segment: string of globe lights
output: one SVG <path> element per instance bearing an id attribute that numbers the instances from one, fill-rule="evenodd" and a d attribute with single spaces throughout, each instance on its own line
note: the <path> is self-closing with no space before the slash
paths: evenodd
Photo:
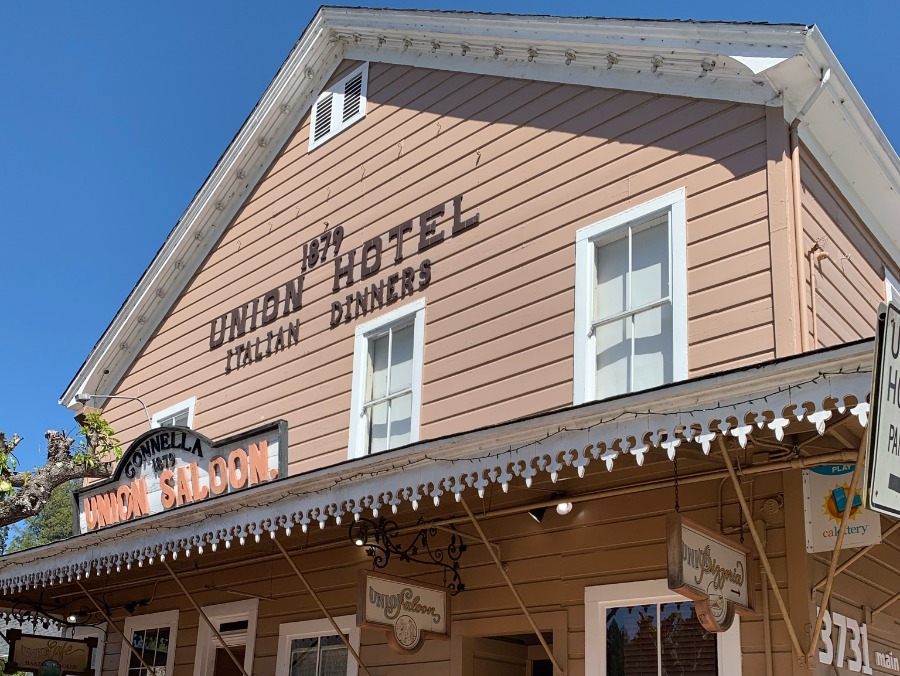
<path id="1" fill-rule="evenodd" d="M 398 514 L 398 506 L 405 499 L 417 512 L 423 487 L 434 486 L 432 493 L 435 506 L 439 505 L 441 489 L 432 481 L 412 488 L 377 493 L 370 496 L 345 500 L 340 506 L 335 503 L 272 518 L 265 518 L 251 524 L 235 525 L 135 550 L 113 553 L 96 561 L 80 562 L 62 567 L 54 572 L 17 576 L 18 584 L 9 579 L 1 582 L 3 594 L 22 584 L 53 584 L 54 580 L 89 578 L 92 564 L 98 574 L 132 568 L 134 562 L 142 568 L 145 558 L 151 566 L 157 557 L 164 562 L 169 555 L 175 561 L 181 550 L 188 558 L 193 550 L 202 555 L 207 545 L 215 552 L 219 541 L 229 550 L 234 539 L 242 546 L 251 538 L 258 543 L 267 529 L 272 540 L 280 528 L 290 538 L 293 525 L 298 523 L 303 533 L 308 533 L 311 525 L 317 521 L 320 529 L 324 529 L 328 519 L 341 526 L 345 506 L 355 522 L 360 520 L 363 508 L 370 510 L 373 518 L 378 519 L 383 502 L 389 502 L 392 513 Z M 594 420 L 588 425 L 567 427 L 561 426 L 539 438 L 500 450 L 464 458 L 438 458 L 426 453 L 407 460 L 400 460 L 383 467 L 334 478 L 329 484 L 315 489 L 293 490 L 283 494 L 284 498 L 309 498 L 327 494 L 337 487 L 398 472 L 427 463 L 445 463 L 452 466 L 462 463 L 474 464 L 513 455 L 531 446 L 549 444 L 555 437 L 568 432 L 589 432 L 601 426 L 624 421 L 632 421 L 648 416 L 695 416 L 702 413 L 717 412 L 760 403 L 786 393 L 790 395 L 792 408 L 801 407 L 801 411 L 790 415 L 798 420 L 811 419 L 814 411 L 819 414 L 815 422 L 818 433 L 824 434 L 824 423 L 835 409 L 842 413 L 849 408 L 848 397 L 856 401 L 852 411 L 864 428 L 867 423 L 868 406 L 863 396 L 845 395 L 842 400 L 830 395 L 823 401 L 835 403 L 821 412 L 812 402 L 793 402 L 793 392 L 831 377 L 871 374 L 872 368 L 858 367 L 833 371 L 819 371 L 817 375 L 800 382 L 778 387 L 767 393 L 725 403 L 718 401 L 714 405 L 662 411 L 625 409 L 611 416 Z M 479 474 L 465 475 L 468 488 L 479 482 L 477 490 L 480 499 L 485 496 L 484 486 L 491 482 L 500 483 L 503 491 L 508 492 L 509 480 L 497 481 L 500 477 L 496 471 L 484 468 Z M 659 437 L 656 442 L 634 454 L 638 465 L 643 464 L 643 454 L 653 448 L 665 447 L 670 460 L 674 460 L 675 449 L 682 439 Z M 728 417 L 735 422 L 729 428 L 710 430 L 703 442 L 704 452 L 709 453 L 709 443 L 715 436 L 732 433 L 738 422 L 734 416 Z M 245 504 L 208 513 L 204 520 L 223 518 L 248 509 Z M 453 486 L 443 479 L 443 489 L 452 491 L 458 503 L 466 486 L 454 477 Z M 552 454 L 556 465 L 572 465 L 571 450 L 562 449 Z M 613 462 L 623 451 L 608 448 L 600 457 L 611 472 Z M 675 431 L 690 442 L 695 431 L 680 425 Z M 130 539 L 128 531 L 109 536 L 108 543 Z M 154 526 L 154 530 L 165 531 L 183 529 L 186 525 Z M 530 459 L 526 464 L 537 461 L 542 472 L 549 467 L 542 456 Z M 577 466 L 578 475 L 583 477 L 588 458 L 578 458 L 585 462 Z M 743 448 L 746 444 L 748 432 L 744 431 L 738 437 Z M 552 483 L 558 480 L 558 471 L 549 472 Z M 532 487 L 531 475 L 524 478 L 526 487 Z M 31 566 L 49 556 L 31 561 Z M 807 404 L 813 405 L 813 410 L 805 410 Z M 760 428 L 765 423 L 756 421 Z"/>

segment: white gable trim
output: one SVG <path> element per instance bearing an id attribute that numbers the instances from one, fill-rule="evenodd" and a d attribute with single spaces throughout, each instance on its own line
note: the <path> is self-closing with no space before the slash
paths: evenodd
<path id="1" fill-rule="evenodd" d="M 60 397 L 61 404 L 73 409 L 80 408 L 74 397 L 78 392 L 113 390 L 232 220 L 243 203 L 295 129 L 341 61 L 339 44 L 328 40 L 328 29 L 320 12 L 313 20 L 187 209 L 78 372 Z"/>

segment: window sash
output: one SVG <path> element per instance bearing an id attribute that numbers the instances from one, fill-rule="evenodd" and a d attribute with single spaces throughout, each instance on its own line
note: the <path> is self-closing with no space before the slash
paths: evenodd
<path id="1" fill-rule="evenodd" d="M 367 420 L 366 431 L 366 451 L 371 452 L 373 445 L 373 437 L 371 433 L 374 411 L 377 406 L 387 403 L 385 427 L 386 439 L 385 437 L 386 450 L 391 448 L 394 402 L 406 396 L 412 396 L 413 390 L 413 383 L 411 379 L 410 386 L 394 392 L 392 390 L 392 378 L 394 367 L 398 364 L 394 360 L 394 337 L 396 332 L 408 329 L 413 330 L 413 340 L 415 340 L 415 333 L 414 322 L 406 322 L 388 327 L 387 331 L 368 337 L 368 364 L 365 389 L 366 395 L 361 410 L 361 417 Z M 375 372 L 375 352 L 378 341 L 387 339 L 387 359 L 384 368 L 385 374 L 384 395 L 373 399 Z M 409 359 L 411 370 L 413 365 L 414 357 L 410 354 Z"/>
<path id="2" fill-rule="evenodd" d="M 609 633 L 609 614 L 624 609 L 630 611 L 642 607 L 646 610 L 653 608 L 655 612 L 653 616 L 651 630 L 654 636 L 657 675 L 662 676 L 664 665 L 664 639 L 672 637 L 665 634 L 666 629 L 664 625 L 671 614 L 664 616 L 664 607 L 674 605 L 678 606 L 677 611 L 683 613 L 686 606 L 693 610 L 694 622 L 699 630 L 699 637 L 701 641 L 708 641 L 712 638 L 714 650 L 713 655 L 705 655 L 707 659 L 712 658 L 711 663 L 695 664 L 695 672 L 700 676 L 718 676 L 718 636 L 703 629 L 696 617 L 695 605 L 690 600 L 678 601 L 655 601 L 650 600 L 646 602 L 628 603 L 620 605 L 611 605 L 605 608 L 607 627 L 607 645 L 600 649 L 607 649 L 607 671 L 611 666 L 609 660 L 610 656 Z M 692 648 L 696 656 L 697 645 L 693 643 L 686 643 L 682 646 L 689 655 Z M 631 637 L 627 637 L 627 625 L 624 630 L 619 628 L 625 638 L 635 638 L 640 632 Z M 633 668 L 640 665 L 622 664 L 626 674 L 629 666 Z M 711 667 L 715 670 L 711 673 L 706 669 L 702 666 Z M 668 631 L 672 630 L 671 626 Z"/>
<path id="3" fill-rule="evenodd" d="M 673 223 L 671 208 L 626 223 L 605 234 L 591 240 L 593 253 L 591 299 L 592 314 L 587 337 L 591 345 L 589 353 L 593 355 L 593 378 L 596 382 L 600 376 L 600 368 L 597 362 L 597 347 L 598 329 L 624 320 L 629 329 L 618 344 L 627 346 L 627 371 L 625 375 L 624 390 L 618 391 L 622 386 L 613 385 L 613 389 L 601 396 L 614 396 L 634 391 L 635 386 L 636 344 L 637 339 L 634 327 L 635 318 L 640 314 L 658 308 L 673 307 Z M 635 258 L 634 237 L 659 228 L 664 245 L 651 262 L 665 268 L 665 272 L 658 281 L 660 288 L 659 298 L 634 305 Z M 624 297 L 622 304 L 622 309 L 607 315 L 601 315 L 600 296 L 601 252 L 604 246 L 610 246 L 624 239 L 627 245 L 627 264 L 622 272 Z M 675 343 L 674 335 L 669 335 L 661 347 L 663 361 L 671 363 L 674 357 Z M 667 381 L 665 366 L 659 376 L 661 385 Z M 600 396 L 599 385 L 595 385 L 595 396 Z M 651 387 L 656 379 L 652 378 Z"/>
<path id="4" fill-rule="evenodd" d="M 290 639 L 290 647 L 289 676 L 294 676 L 294 667 L 296 666 L 298 658 L 308 655 L 315 657 L 315 663 L 314 674 L 318 676 L 321 674 L 324 654 L 335 651 L 344 653 L 344 665 L 346 671 L 346 665 L 349 659 L 349 652 L 343 642 L 325 645 L 325 640 L 331 638 L 337 638 L 336 634 L 312 637 L 315 641 L 314 645 L 293 648 L 294 641 L 302 641 L 302 638 L 294 638 Z"/>

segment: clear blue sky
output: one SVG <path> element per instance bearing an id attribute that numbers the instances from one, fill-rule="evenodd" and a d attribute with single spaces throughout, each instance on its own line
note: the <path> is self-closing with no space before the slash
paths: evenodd
<path id="1" fill-rule="evenodd" d="M 0 430 L 25 437 L 18 456 L 25 468 L 41 463 L 45 429 L 72 429 L 72 414 L 57 404 L 58 397 L 120 306 L 314 14 L 318 5 L 296 1 L 191 1 L 15 2 L 0 2 L 0 226 L 2 253 L 0 360 Z M 900 2 L 864 0 L 858 2 L 761 0 L 750 2 L 645 1 L 620 3 L 482 0 L 478 2 L 389 2 L 390 6 L 527 13 L 817 23 L 894 146 L 900 142 L 895 71 L 900 53 L 896 31 L 900 21 Z"/>

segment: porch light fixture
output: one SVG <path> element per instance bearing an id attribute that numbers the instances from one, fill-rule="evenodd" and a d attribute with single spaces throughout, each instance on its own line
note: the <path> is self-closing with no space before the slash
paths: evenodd
<path id="1" fill-rule="evenodd" d="M 143 408 L 147 418 L 149 427 L 153 429 L 152 419 L 146 404 L 138 397 L 134 397 L 119 395 L 106 394 L 86 393 L 82 392 L 75 395 L 75 400 L 80 403 L 85 404 L 94 399 L 109 399 L 113 398 L 139 402 Z"/>
<path id="2" fill-rule="evenodd" d="M 538 507 L 540 508 L 535 508 L 528 511 L 528 515 L 532 518 L 539 524 L 541 523 L 547 510 L 547 507 Z"/>
<path id="3" fill-rule="evenodd" d="M 557 514 L 564 516 L 568 514 L 572 511 L 573 507 L 572 503 L 567 501 L 562 500 L 565 494 L 558 492 L 554 492 L 550 497 L 550 501 L 560 500 L 555 507 Z M 536 507 L 531 509 L 526 513 L 538 523 L 541 523 L 548 508 L 549 507 Z"/>

